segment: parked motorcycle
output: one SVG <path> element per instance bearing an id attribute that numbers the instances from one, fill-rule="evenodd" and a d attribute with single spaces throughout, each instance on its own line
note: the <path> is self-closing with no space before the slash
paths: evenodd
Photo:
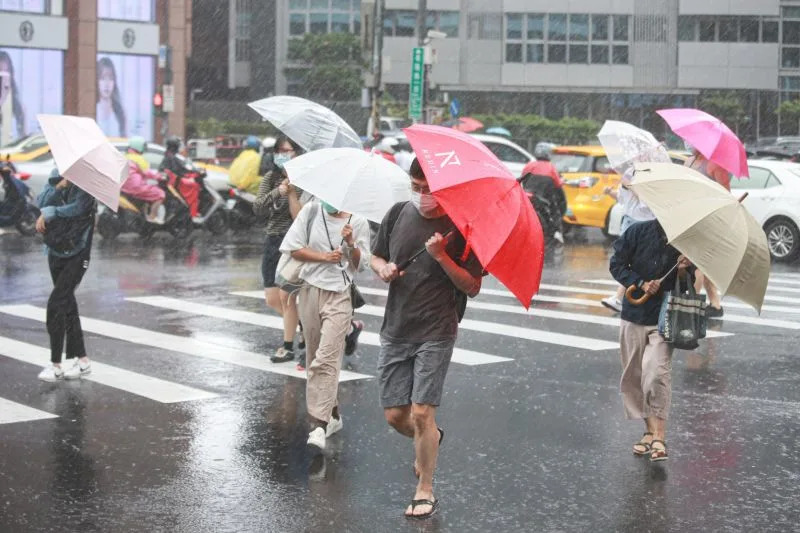
<path id="1" fill-rule="evenodd" d="M 104 239 L 114 240 L 120 233 L 137 233 L 145 238 L 149 238 L 157 231 L 162 230 L 167 231 L 177 239 L 185 239 L 190 235 L 193 229 L 193 225 L 188 204 L 175 187 L 166 180 L 161 180 L 158 185 L 166 192 L 164 207 L 166 211 L 163 225 L 148 221 L 145 215 L 149 207 L 149 203 L 124 193 L 120 194 L 119 207 L 117 213 L 103 205 L 98 208 L 98 215 L 97 230 Z"/>
<path id="2" fill-rule="evenodd" d="M 193 201 L 197 201 L 197 215 L 191 218 L 195 228 L 207 228 L 213 235 L 220 235 L 226 232 L 228 228 L 228 215 L 226 202 L 223 198 L 206 179 L 206 172 L 201 169 L 193 169 L 192 171 L 186 172 L 180 180 L 169 170 L 165 171 L 169 181 L 173 185 L 177 184 L 177 189 L 190 206 Z M 199 191 L 195 185 L 199 185 Z"/>
<path id="3" fill-rule="evenodd" d="M 11 162 L 7 160 L 0 164 L 0 176 L 2 176 L 2 184 L 3 196 L 0 200 L 0 227 L 14 227 L 23 235 L 28 236 L 36 234 L 35 224 L 41 212 L 36 205 L 30 188 L 24 183 L 31 175 L 26 173 L 17 173 L 15 168 Z"/>

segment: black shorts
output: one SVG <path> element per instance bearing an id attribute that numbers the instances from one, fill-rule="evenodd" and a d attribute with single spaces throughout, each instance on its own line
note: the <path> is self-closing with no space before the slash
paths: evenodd
<path id="1" fill-rule="evenodd" d="M 264 252 L 261 265 L 264 288 L 276 287 L 276 268 L 282 254 L 279 249 L 284 237 L 281 235 L 267 235 Z"/>

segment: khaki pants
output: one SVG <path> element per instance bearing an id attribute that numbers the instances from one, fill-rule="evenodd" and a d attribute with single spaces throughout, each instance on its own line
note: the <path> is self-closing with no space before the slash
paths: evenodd
<path id="1" fill-rule="evenodd" d="M 334 407 L 338 405 L 338 385 L 345 344 L 345 340 L 350 324 L 353 312 L 349 291 L 338 293 L 320 289 L 312 286 L 307 286 L 300 290 L 298 298 L 298 309 L 306 344 L 306 360 L 307 376 L 306 395 L 308 414 L 314 418 L 323 422 L 328 422 Z"/>
<path id="2" fill-rule="evenodd" d="M 671 401 L 671 363 L 673 348 L 671 344 L 665 342 L 658 332 L 658 326 L 644 326 L 621 320 L 620 336 L 622 373 L 620 386 L 625 414 L 628 419 L 641 419 L 655 416 L 664 420 L 668 419 Z"/>

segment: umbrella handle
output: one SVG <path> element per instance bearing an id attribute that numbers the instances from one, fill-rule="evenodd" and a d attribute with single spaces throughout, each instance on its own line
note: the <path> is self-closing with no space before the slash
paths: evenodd
<path id="1" fill-rule="evenodd" d="M 741 203 L 750 195 L 748 194 L 750 193 L 746 192 L 739 198 L 738 202 Z"/>
<path id="2" fill-rule="evenodd" d="M 625 296 L 629 303 L 636 306 L 641 305 L 647 302 L 650 298 L 650 294 L 645 292 L 643 296 L 639 298 L 634 298 L 633 295 L 638 288 L 636 285 L 630 285 L 625 292 Z"/>
<path id="3" fill-rule="evenodd" d="M 408 259 L 397 266 L 399 272 L 405 271 L 408 267 L 416 261 L 422 254 L 426 252 L 426 248 L 424 246 Z M 443 236 L 446 241 L 452 234 L 454 230 L 450 230 Z"/>

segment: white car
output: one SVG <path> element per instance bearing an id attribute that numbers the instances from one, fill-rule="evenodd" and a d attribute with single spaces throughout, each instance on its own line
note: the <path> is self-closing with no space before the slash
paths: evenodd
<path id="1" fill-rule="evenodd" d="M 521 177 L 524 167 L 530 162 L 535 160 L 535 157 L 520 146 L 504 137 L 484 134 L 470 134 L 474 137 L 486 145 L 511 172 L 516 177 Z"/>
<path id="2" fill-rule="evenodd" d="M 790 261 L 796 258 L 800 252 L 800 164 L 783 161 L 761 160 L 748 160 L 750 178 L 732 178 L 731 189 L 733 195 L 738 197 L 746 192 L 748 195 L 743 204 L 764 229 L 772 258 L 776 261 Z M 612 209 L 609 219 L 609 235 L 618 236 L 620 232 L 622 208 L 617 204 Z"/>

